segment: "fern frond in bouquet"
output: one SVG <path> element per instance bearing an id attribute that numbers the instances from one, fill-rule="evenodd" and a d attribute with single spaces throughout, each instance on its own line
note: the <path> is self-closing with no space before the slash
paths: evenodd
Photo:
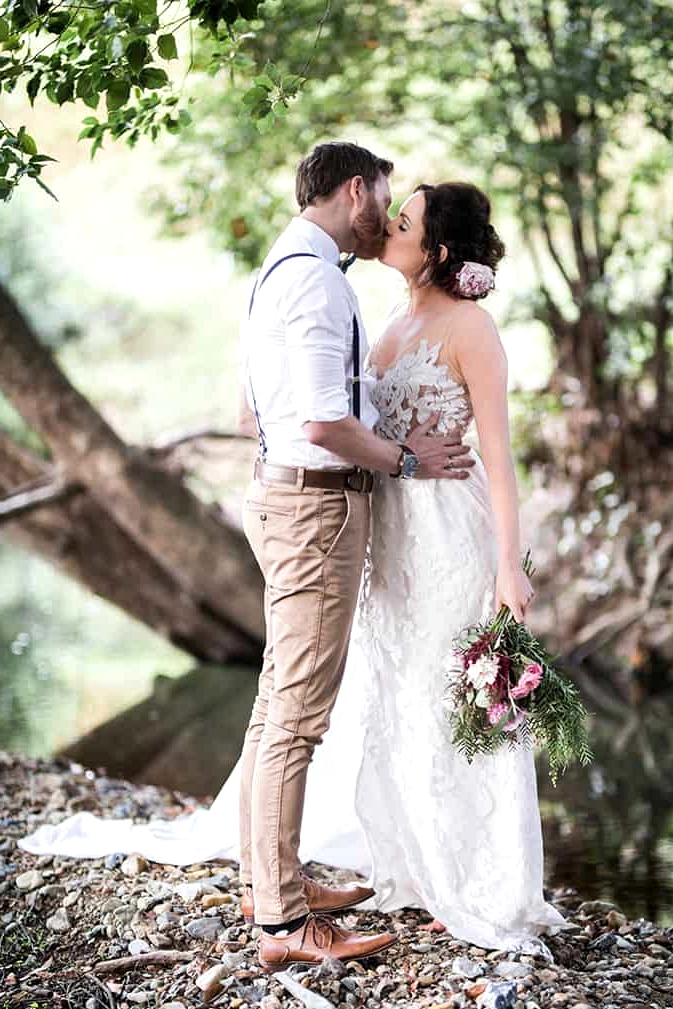
<path id="1" fill-rule="evenodd" d="M 593 759 L 586 726 L 587 716 L 576 686 L 554 666 L 554 661 L 525 624 L 517 622 L 507 606 L 503 606 L 492 622 L 467 629 L 455 643 L 447 678 L 447 699 L 455 746 L 471 762 L 477 754 L 491 754 L 504 745 L 510 746 L 535 744 L 547 751 L 550 776 L 553 784 L 575 760 L 585 766 Z M 523 560 L 523 568 L 528 577 L 534 573 L 529 552 Z"/>

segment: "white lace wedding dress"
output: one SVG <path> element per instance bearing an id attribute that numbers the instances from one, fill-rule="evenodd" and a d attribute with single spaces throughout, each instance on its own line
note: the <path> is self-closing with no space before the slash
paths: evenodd
<path id="1" fill-rule="evenodd" d="M 345 676 L 329 730 L 309 769 L 301 857 L 355 869 L 369 876 L 376 891 L 375 906 L 385 912 L 405 906 L 423 906 L 457 937 L 485 948 L 517 949 L 539 934 L 563 926 L 563 917 L 542 898 L 543 854 L 533 754 L 526 748 L 507 749 L 469 763 L 453 749 L 445 705 L 445 671 L 453 640 L 462 629 L 493 614 L 496 561 L 493 524 L 484 469 L 479 458 L 467 481 L 403 481 L 379 477 L 373 498 L 373 531 L 357 618 Z M 81 812 L 58 825 L 46 825 L 20 843 L 27 851 L 95 857 L 114 852 L 139 851 L 154 861 L 183 865 L 216 857 L 238 857 L 238 772 L 236 768 L 211 807 L 177 820 L 134 825 L 129 821 L 108 821 Z M 380 414 L 379 433 L 403 442 L 411 427 L 439 411 L 441 431 L 456 427 L 464 434 L 473 416 L 467 391 L 438 360 L 439 347 L 422 341 L 416 352 L 405 355 L 377 381 L 373 392 Z"/>

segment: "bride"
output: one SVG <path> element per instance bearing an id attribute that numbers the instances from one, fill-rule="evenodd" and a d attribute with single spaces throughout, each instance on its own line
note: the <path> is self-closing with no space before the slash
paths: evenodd
<path id="1" fill-rule="evenodd" d="M 368 876 L 376 894 L 371 906 L 385 912 L 409 905 L 424 908 L 455 937 L 485 948 L 515 949 L 537 936 L 563 926 L 563 917 L 544 900 L 542 842 L 533 753 L 524 745 L 476 757 L 471 764 L 452 747 L 445 702 L 445 676 L 453 640 L 465 627 L 487 619 L 505 602 L 521 620 L 534 591 L 522 570 L 515 475 L 509 444 L 506 358 L 492 319 L 475 301 L 489 290 L 504 248 L 490 222 L 490 202 L 477 188 L 463 182 L 418 187 L 388 226 L 388 236 L 381 262 L 401 272 L 409 284 L 409 302 L 395 313 L 368 358 L 381 435 L 402 444 L 414 427 L 438 415 L 437 430 L 466 432 L 475 418 L 481 454 L 466 480 L 398 480 L 379 475 L 373 498 L 372 536 L 347 667 L 330 728 L 309 769 L 302 833 L 301 858 L 353 869 Z M 19 843 L 26 851 L 87 857 L 133 851 L 165 864 L 189 864 L 213 858 L 238 858 L 238 800 L 240 769 L 236 767 L 211 807 L 172 821 L 109 821 L 81 812 L 56 826 L 45 825 Z"/>

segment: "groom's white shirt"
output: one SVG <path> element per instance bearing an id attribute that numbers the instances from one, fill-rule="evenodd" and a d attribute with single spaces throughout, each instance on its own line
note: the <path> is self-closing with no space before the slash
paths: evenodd
<path id="1" fill-rule="evenodd" d="M 365 373 L 364 364 L 369 348 L 355 293 L 339 267 L 339 250 L 333 239 L 317 225 L 302 218 L 294 218 L 272 247 L 258 275 L 260 282 L 279 259 L 297 252 L 312 253 L 319 258 L 294 258 L 280 265 L 256 292 L 250 319 L 244 320 L 242 348 L 249 406 L 254 409 L 252 386 L 266 441 L 268 462 L 317 469 L 343 468 L 350 463 L 306 439 L 301 425 L 310 421 L 337 421 L 352 414 L 352 339 L 354 314 L 358 321 L 360 335 L 361 421 L 371 430 L 379 417 L 370 395 L 375 379 Z"/>

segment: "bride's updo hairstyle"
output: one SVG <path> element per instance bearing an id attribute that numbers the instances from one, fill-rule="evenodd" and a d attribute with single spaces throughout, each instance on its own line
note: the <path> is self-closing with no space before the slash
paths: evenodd
<path id="1" fill-rule="evenodd" d="M 491 207 L 487 195 L 470 183 L 450 182 L 436 185 L 419 185 L 416 190 L 424 193 L 425 205 L 423 222 L 424 232 L 422 247 L 427 254 L 425 266 L 417 279 L 422 284 L 435 285 L 453 296 L 475 300 L 488 293 L 466 294 L 459 288 L 458 275 L 465 263 L 480 263 L 489 267 L 494 273 L 505 252 L 505 247 L 490 222 Z M 446 247 L 448 254 L 442 262 L 442 246 Z"/>

